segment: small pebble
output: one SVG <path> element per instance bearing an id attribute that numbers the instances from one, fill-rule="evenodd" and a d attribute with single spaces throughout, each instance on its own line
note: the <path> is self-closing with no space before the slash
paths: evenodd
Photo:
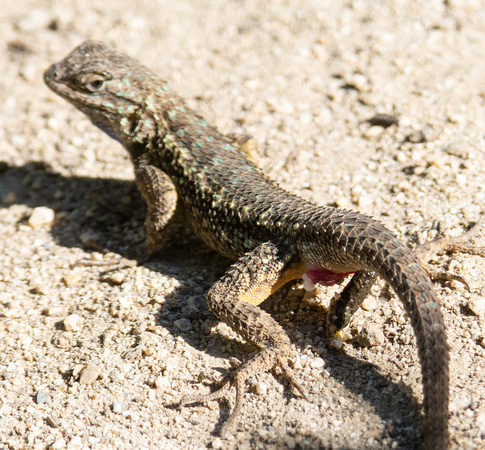
<path id="1" fill-rule="evenodd" d="M 80 331 L 83 327 L 84 319 L 80 316 L 77 314 L 71 314 L 64 319 L 64 326 L 66 331 Z"/>
<path id="2" fill-rule="evenodd" d="M 387 128 L 393 125 L 398 125 L 399 121 L 397 117 L 386 114 L 377 114 L 371 118 L 367 120 L 368 123 L 374 126 L 379 126 L 385 128 Z"/>
<path id="3" fill-rule="evenodd" d="M 45 207 L 38 207 L 33 210 L 31 215 L 28 220 L 28 224 L 33 228 L 36 228 L 44 226 L 50 226 L 54 221 L 55 217 L 55 213 L 52 209 Z"/>
<path id="4" fill-rule="evenodd" d="M 262 382 L 256 382 L 254 386 L 254 391 L 259 395 L 267 395 L 268 389 L 268 387 L 266 383 Z"/>
<path id="5" fill-rule="evenodd" d="M 98 378 L 101 373 L 101 370 L 97 365 L 93 364 L 88 364 L 83 370 L 81 373 L 79 381 L 80 385 L 81 384 L 87 385 L 92 383 Z"/>
<path id="6" fill-rule="evenodd" d="M 221 439 L 217 437 L 212 441 L 212 449 L 222 449 L 224 445 Z"/>
<path id="7" fill-rule="evenodd" d="M 367 324 L 362 327 L 356 341 L 363 347 L 370 347 L 374 346 L 383 345 L 385 341 L 385 337 L 382 331 L 379 327 L 374 324 Z"/>
<path id="8" fill-rule="evenodd" d="M 72 333 L 67 331 L 63 331 L 56 334 L 53 339 L 53 343 L 59 348 L 62 348 L 67 349 L 73 346 L 75 341 L 74 337 Z"/>
<path id="9" fill-rule="evenodd" d="M 47 416 L 46 419 L 47 424 L 53 428 L 57 428 L 60 426 L 60 422 L 59 422 L 58 418 L 51 416 Z"/>
<path id="10" fill-rule="evenodd" d="M 112 405 L 112 411 L 117 414 L 121 414 L 123 412 L 124 408 L 124 403 L 122 402 L 114 402 Z"/>
<path id="11" fill-rule="evenodd" d="M 367 311 L 374 311 L 376 310 L 378 305 L 376 299 L 372 297 L 367 297 L 361 306 L 362 308 L 363 309 Z"/>
<path id="12" fill-rule="evenodd" d="M 39 278 L 34 278 L 30 280 L 29 285 L 36 294 L 44 295 L 48 294 L 49 290 L 43 280 Z"/>
<path id="13" fill-rule="evenodd" d="M 485 317 L 485 299 L 481 296 L 475 294 L 475 295 L 472 296 L 468 302 L 468 306 L 471 311 L 476 315 L 481 317 Z"/>
<path id="14" fill-rule="evenodd" d="M 170 380 L 166 377 L 162 376 L 160 376 L 155 379 L 155 383 L 156 389 L 162 392 L 164 392 L 171 388 Z"/>
<path id="15" fill-rule="evenodd" d="M 313 360 L 310 364 L 310 367 L 316 369 L 322 368 L 325 366 L 325 362 L 322 358 L 318 358 L 318 357 L 314 359 Z"/>
<path id="16" fill-rule="evenodd" d="M 174 325 L 181 331 L 185 332 L 191 330 L 192 328 L 192 326 L 191 321 L 185 318 L 182 318 L 174 321 Z"/>
<path id="17" fill-rule="evenodd" d="M 57 440 L 54 443 L 49 446 L 50 449 L 63 449 L 66 447 L 66 443 L 65 439 L 61 438 Z"/>
<path id="18" fill-rule="evenodd" d="M 427 140 L 426 136 L 424 132 L 420 130 L 416 131 L 414 131 L 409 135 L 406 138 L 407 141 L 411 143 L 423 143 L 427 141 Z"/>
<path id="19" fill-rule="evenodd" d="M 49 25 L 53 22 L 55 18 L 51 10 L 44 8 L 35 8 L 20 17 L 16 24 L 17 28 L 22 32 L 29 32 L 38 31 L 44 28 L 48 28 Z"/>
<path id="20" fill-rule="evenodd" d="M 79 282 L 82 278 L 82 277 L 81 273 L 72 273 L 70 274 L 66 275 L 63 277 L 63 281 L 67 287 L 75 284 Z"/>
<path id="21" fill-rule="evenodd" d="M 116 272 L 109 277 L 109 281 L 116 285 L 120 285 L 124 282 L 125 278 L 125 276 L 120 272 Z"/>
<path id="22" fill-rule="evenodd" d="M 36 403 L 39 404 L 48 402 L 50 398 L 50 395 L 48 391 L 41 389 L 38 390 L 36 397 Z"/>
<path id="23" fill-rule="evenodd" d="M 285 441 L 284 442 L 287 448 L 288 448 L 291 450 L 295 449 L 296 447 L 296 442 L 294 438 L 292 437 L 287 437 Z"/>
<path id="24" fill-rule="evenodd" d="M 67 364 L 61 364 L 58 368 L 59 373 L 63 374 L 63 375 L 68 373 L 69 369 L 69 365 Z"/>
<path id="25" fill-rule="evenodd" d="M 78 376 L 85 367 L 86 366 L 82 364 L 78 364 L 76 365 L 75 365 L 72 371 L 72 375 L 75 379 Z"/>

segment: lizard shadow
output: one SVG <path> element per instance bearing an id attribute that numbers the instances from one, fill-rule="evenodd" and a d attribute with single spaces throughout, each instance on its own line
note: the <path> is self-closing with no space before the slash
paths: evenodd
<path id="1" fill-rule="evenodd" d="M 31 208 L 43 206 L 53 209 L 56 213 L 56 219 L 51 228 L 51 235 L 56 243 L 69 248 L 92 246 L 89 250 L 104 249 L 126 255 L 130 246 L 136 245 L 138 224 L 143 222 L 143 213 L 144 205 L 142 199 L 137 198 L 136 188 L 133 182 L 116 179 L 107 179 L 72 176 L 66 177 L 52 171 L 49 165 L 43 162 L 31 162 L 19 167 L 10 166 L 0 173 L 0 197 L 5 201 L 0 206 L 4 208 L 13 204 L 23 204 Z M 19 223 L 27 223 L 28 217 L 23 217 Z M 83 234 L 88 244 L 81 244 Z M 124 241 L 119 238 L 124 233 Z"/>
<path id="2" fill-rule="evenodd" d="M 9 204 L 24 204 L 29 207 L 46 206 L 56 211 L 56 220 L 51 229 L 51 235 L 57 244 L 67 247 L 87 247 L 105 249 L 128 257 L 132 255 L 132 247 L 143 244 L 144 202 L 132 181 L 71 176 L 67 177 L 53 172 L 46 163 L 27 163 L 23 166 L 3 168 L 0 174 L 0 198 L 7 199 L 7 204 L 0 205 L 5 208 Z M 227 347 L 235 347 L 236 356 L 245 361 L 254 347 L 237 341 L 237 345 L 218 333 L 210 334 L 210 329 L 198 326 L 194 329 L 185 331 L 176 326 L 176 319 L 187 317 L 196 324 L 210 322 L 213 317 L 205 303 L 205 293 L 229 265 L 228 261 L 207 248 L 194 237 L 184 231 L 182 226 L 175 229 L 164 250 L 155 260 L 143 264 L 150 269 L 180 279 L 182 287 L 167 296 L 158 316 L 159 324 L 167 328 L 174 337 L 181 336 L 190 345 L 200 351 L 215 357 L 227 358 L 234 355 L 233 348 L 228 352 Z M 351 393 L 371 405 L 377 415 L 386 422 L 400 421 L 399 429 L 406 428 L 415 437 L 420 407 L 410 388 L 404 388 L 379 371 L 379 367 L 343 352 L 328 349 L 328 340 L 323 338 L 320 350 L 325 361 L 325 370 Z M 308 330 L 311 335 L 318 334 L 319 324 L 315 314 L 308 314 L 303 318 L 295 321 L 294 330 Z M 193 298 L 193 306 L 181 311 L 179 299 L 187 294 Z M 271 307 L 271 303 L 275 301 L 273 296 L 262 305 Z M 355 377 L 348 374 L 360 374 L 361 382 L 356 384 Z M 220 423 L 227 412 L 227 405 L 221 411 Z M 318 392 L 311 392 L 312 396 L 325 395 Z M 27 222 L 28 217 L 23 217 L 20 222 Z M 84 243 L 80 242 L 80 236 L 84 236 Z M 392 431 L 385 430 L 392 437 Z M 287 397 L 291 398 L 293 394 L 288 393 Z M 220 369 L 225 375 L 226 369 Z M 330 445 L 322 442 L 322 446 Z"/>

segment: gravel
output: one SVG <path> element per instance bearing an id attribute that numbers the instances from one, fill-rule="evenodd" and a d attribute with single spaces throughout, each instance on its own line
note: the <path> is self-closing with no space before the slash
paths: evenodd
<path id="1" fill-rule="evenodd" d="M 379 285 L 346 331 L 342 350 L 333 349 L 325 329 L 325 308 L 337 288 L 317 288 L 316 298 L 307 298 L 299 284 L 276 294 L 263 305 L 286 329 L 294 345 L 295 357 L 289 362 L 308 394 L 308 401 L 298 396 L 277 373 L 260 373 L 248 387 L 241 419 L 229 440 L 216 435 L 235 399 L 178 409 L 170 407 L 184 394 L 210 391 L 210 383 L 198 381 L 200 374 L 219 379 L 231 370 L 231 356 L 243 362 L 256 350 L 226 328 L 219 326 L 205 304 L 204 294 L 228 264 L 203 246 L 179 223 L 161 256 L 142 265 L 102 266 L 114 255 L 132 259 L 144 241 L 144 205 L 134 185 L 132 167 L 124 150 L 43 85 L 42 72 L 87 38 L 103 40 L 136 57 L 168 80 L 174 89 L 222 131 L 252 134 L 258 143 L 258 163 L 285 187 L 317 203 L 356 209 L 377 217 L 412 246 L 433 238 L 440 227 L 450 236 L 458 235 L 475 223 L 485 206 L 485 5 L 479 1 L 355 1 L 339 4 L 326 0 L 237 1 L 117 2 L 22 0 L 3 4 L 0 13 L 1 43 L 0 108 L 0 447 L 12 449 L 211 448 L 419 448 L 422 437 L 422 393 L 419 364 L 413 333 L 402 307 L 395 297 L 387 298 Z M 485 437 L 485 338 L 483 306 L 485 260 L 477 255 L 433 255 L 431 265 L 466 277 L 471 293 L 458 283 L 438 282 L 451 348 L 451 448 L 482 448 Z M 363 330 L 374 337 L 369 348 L 358 344 Z M 485 246 L 484 230 L 472 242 Z M 76 264 L 85 258 L 96 263 L 90 266 Z"/>

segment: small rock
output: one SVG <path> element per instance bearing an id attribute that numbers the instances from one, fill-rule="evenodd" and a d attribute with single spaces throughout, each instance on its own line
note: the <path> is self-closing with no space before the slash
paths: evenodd
<path id="1" fill-rule="evenodd" d="M 75 379 L 77 377 L 86 366 L 82 364 L 79 364 L 75 365 L 72 371 L 72 375 Z"/>
<path id="2" fill-rule="evenodd" d="M 49 27 L 50 25 L 55 19 L 52 13 L 49 9 L 41 8 L 36 8 L 31 10 L 20 18 L 16 24 L 18 29 L 23 32 L 28 32 L 37 31 Z"/>
<path id="3" fill-rule="evenodd" d="M 80 273 L 72 273 L 70 274 L 66 275 L 63 277 L 63 281 L 67 287 L 75 284 L 79 282 L 82 278 L 82 274 Z"/>
<path id="4" fill-rule="evenodd" d="M 71 332 L 65 331 L 60 331 L 54 335 L 53 340 L 53 344 L 57 346 L 59 348 L 68 349 L 66 348 L 71 348 L 74 344 L 75 340 L 73 335 Z"/>
<path id="5" fill-rule="evenodd" d="M 68 364 L 61 364 L 58 368 L 59 374 L 60 372 L 63 376 L 64 375 L 68 373 L 70 369 Z"/>
<path id="6" fill-rule="evenodd" d="M 70 315 L 64 319 L 64 326 L 66 331 L 80 331 L 83 327 L 84 319 L 80 316 L 77 314 L 72 314 Z"/>
<path id="7" fill-rule="evenodd" d="M 101 370 L 97 365 L 93 364 L 88 364 L 83 370 L 81 373 L 79 381 L 80 384 L 88 385 L 95 381 L 99 376 L 101 374 Z"/>
<path id="8" fill-rule="evenodd" d="M 124 410 L 124 403 L 122 402 L 114 402 L 112 405 L 112 411 L 117 414 L 122 414 Z"/>
<path id="9" fill-rule="evenodd" d="M 48 391 L 41 389 L 40 388 L 36 395 L 36 403 L 39 404 L 48 402 L 50 398 L 50 395 Z"/>
<path id="10" fill-rule="evenodd" d="M 482 434 L 485 434 L 485 408 L 481 408 L 478 412 L 476 417 L 476 421 L 475 421 L 479 428 Z"/>
<path id="11" fill-rule="evenodd" d="M 339 198 L 335 200 L 335 206 L 339 207 L 340 208 L 345 208 L 349 209 L 352 208 L 352 203 L 348 198 L 344 197 L 339 197 Z"/>
<path id="12" fill-rule="evenodd" d="M 447 153 L 454 156 L 464 159 L 469 159 L 470 156 L 469 151 L 469 145 L 463 137 L 457 137 L 447 144 L 443 149 Z"/>
<path id="13" fill-rule="evenodd" d="M 17 197 L 15 193 L 11 191 L 1 198 L 1 202 L 6 205 L 12 205 L 16 203 L 17 203 Z"/>
<path id="14" fill-rule="evenodd" d="M 414 131 L 406 137 L 406 140 L 411 143 L 423 143 L 427 141 L 427 138 L 424 132 L 420 130 L 416 131 Z"/>
<path id="15" fill-rule="evenodd" d="M 174 325 L 181 331 L 186 332 L 192 329 L 192 326 L 191 321 L 185 318 L 182 318 L 174 321 Z"/>
<path id="16" fill-rule="evenodd" d="M 37 228 L 45 225 L 50 226 L 54 221 L 55 217 L 55 213 L 52 209 L 45 207 L 36 207 L 33 211 L 27 223 L 33 228 Z"/>
<path id="17" fill-rule="evenodd" d="M 317 357 L 310 363 L 310 367 L 316 369 L 320 369 L 324 367 L 325 365 L 325 361 L 321 358 Z"/>
<path id="18" fill-rule="evenodd" d="M 259 395 L 267 395 L 268 390 L 268 386 L 263 382 L 258 382 L 254 384 L 254 391 Z"/>
<path id="19" fill-rule="evenodd" d="M 377 114 L 371 118 L 367 120 L 368 123 L 374 126 L 379 126 L 385 128 L 387 128 L 393 125 L 398 125 L 399 121 L 397 117 L 395 116 L 390 115 L 386 114 Z"/>
<path id="20" fill-rule="evenodd" d="M 363 347 L 370 347 L 379 345 L 383 345 L 385 341 L 385 337 L 382 331 L 379 327 L 374 324 L 365 324 L 361 330 L 357 338 L 357 342 Z"/>
<path id="21" fill-rule="evenodd" d="M 38 278 L 34 278 L 30 280 L 29 285 L 36 294 L 45 295 L 49 293 L 49 290 L 42 279 Z"/>
<path id="22" fill-rule="evenodd" d="M 156 378 L 154 383 L 157 390 L 164 392 L 171 388 L 170 380 L 166 377 L 160 376 Z"/>
<path id="23" fill-rule="evenodd" d="M 363 309 L 367 311 L 374 311 L 376 310 L 378 305 L 376 299 L 372 297 L 367 297 L 364 301 L 361 306 L 362 308 Z"/>
<path id="24" fill-rule="evenodd" d="M 212 441 L 212 449 L 221 449 L 225 446 L 224 445 L 221 439 L 217 437 Z"/>
<path id="25" fill-rule="evenodd" d="M 59 439 L 58 439 L 48 447 L 51 449 L 58 450 L 66 448 L 66 443 L 65 439 L 61 438 Z"/>
<path id="26" fill-rule="evenodd" d="M 57 428 L 61 425 L 57 417 L 54 417 L 50 415 L 46 417 L 46 421 L 50 427 L 51 426 L 53 428 Z"/>
<path id="27" fill-rule="evenodd" d="M 468 302 L 468 306 L 471 311 L 476 315 L 478 316 L 485 317 L 485 299 L 482 297 L 478 295 L 473 295 Z"/>
<path id="28" fill-rule="evenodd" d="M 373 126 L 369 128 L 365 130 L 364 129 L 363 136 L 364 138 L 369 139 L 369 140 L 377 137 L 383 133 L 383 128 L 375 126 Z"/>
<path id="29" fill-rule="evenodd" d="M 310 277 L 305 273 L 302 275 L 303 285 L 304 289 L 307 291 L 313 292 L 315 289 L 316 288 Z"/>
<path id="30" fill-rule="evenodd" d="M 335 333 L 332 340 L 331 339 L 330 345 L 335 348 L 339 350 L 343 347 L 343 336 L 342 332 L 338 331 L 340 332 Z"/>
<path id="31" fill-rule="evenodd" d="M 113 274 L 109 277 L 109 281 L 116 285 L 120 285 L 124 282 L 125 278 L 125 276 L 120 272 L 118 272 Z"/>
<path id="32" fill-rule="evenodd" d="M 471 399 L 469 397 L 463 396 L 465 397 L 459 397 L 455 398 L 451 403 L 450 401 L 450 411 L 453 412 L 461 413 L 466 409 L 470 407 L 471 403 Z"/>

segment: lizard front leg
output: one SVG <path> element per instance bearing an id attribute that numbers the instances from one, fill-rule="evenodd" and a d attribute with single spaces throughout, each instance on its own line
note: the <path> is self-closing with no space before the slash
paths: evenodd
<path id="1" fill-rule="evenodd" d="M 134 160 L 135 172 L 135 176 L 138 189 L 144 198 L 147 204 L 147 213 L 145 221 L 146 233 L 146 248 L 149 258 L 161 250 L 168 234 L 168 228 L 173 218 L 176 209 L 177 201 L 177 196 L 175 188 L 170 178 L 161 170 L 155 166 L 146 162 L 144 157 Z"/>
<path id="2" fill-rule="evenodd" d="M 291 354 L 291 344 L 288 336 L 282 327 L 267 313 L 257 306 L 287 282 L 301 277 L 305 267 L 298 262 L 297 256 L 290 246 L 280 243 L 267 242 L 263 244 L 244 256 L 231 266 L 221 279 L 214 284 L 207 294 L 207 302 L 210 310 L 247 340 L 261 348 L 260 352 L 252 359 L 241 365 L 218 391 L 207 395 L 188 395 L 181 398 L 179 406 L 197 402 L 204 402 L 224 397 L 228 389 L 234 385 L 236 389 L 236 405 L 220 431 L 223 436 L 231 429 L 240 413 L 243 400 L 245 380 L 255 374 L 269 370 L 278 365 L 283 371 L 284 375 L 301 394 L 306 397 L 287 364 L 287 359 Z"/>
<path id="3" fill-rule="evenodd" d="M 147 211 L 145 221 L 146 237 L 144 249 L 136 256 L 143 261 L 159 252 L 162 248 L 168 235 L 169 228 L 175 213 L 177 202 L 177 196 L 175 188 L 170 178 L 161 170 L 155 166 L 146 162 L 147 157 L 143 155 L 139 158 L 133 160 L 135 176 L 137 187 L 147 203 Z M 132 266 L 132 262 L 123 258 L 121 260 L 95 261 L 87 259 L 81 259 L 75 265 L 104 267 L 107 270 L 117 269 Z M 103 250 L 106 254 L 109 251 Z"/>

